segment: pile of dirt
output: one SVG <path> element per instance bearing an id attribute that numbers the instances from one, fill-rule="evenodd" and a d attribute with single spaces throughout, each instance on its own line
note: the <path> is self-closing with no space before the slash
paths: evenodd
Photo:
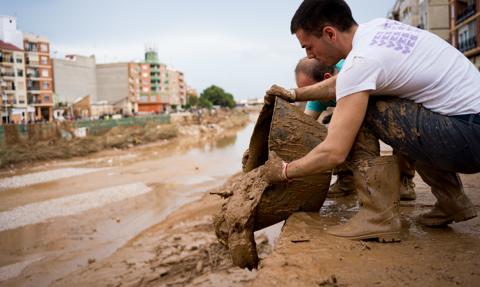
<path id="1" fill-rule="evenodd" d="M 223 111 L 218 114 L 216 118 L 210 115 L 206 116 L 199 125 L 194 125 L 182 126 L 170 124 L 165 124 L 159 125 L 155 123 L 148 123 L 144 126 L 118 126 L 111 129 L 102 135 L 94 136 L 89 136 L 82 138 L 63 139 L 60 137 L 54 138 L 47 141 L 40 141 L 43 130 L 38 130 L 32 129 L 32 137 L 39 140 L 25 141 L 16 140 L 14 145 L 0 145 L 0 168 L 8 167 L 12 165 L 57 159 L 66 159 L 79 156 L 83 156 L 100 151 L 105 149 L 116 148 L 122 149 L 153 142 L 161 140 L 168 140 L 180 136 L 194 136 L 198 135 L 207 136 L 214 136 L 219 134 L 230 128 L 245 126 L 248 122 L 248 114 L 241 111 L 232 110 L 234 111 Z"/>

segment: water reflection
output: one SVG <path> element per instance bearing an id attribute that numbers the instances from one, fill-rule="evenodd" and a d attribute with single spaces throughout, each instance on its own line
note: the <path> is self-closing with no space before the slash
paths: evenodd
<path id="1" fill-rule="evenodd" d="M 215 146 L 215 148 L 219 148 L 219 149 L 228 147 L 229 146 L 235 144 L 236 140 L 237 140 L 237 136 L 235 135 L 231 136 L 227 136 L 220 139 L 216 141 Z"/>

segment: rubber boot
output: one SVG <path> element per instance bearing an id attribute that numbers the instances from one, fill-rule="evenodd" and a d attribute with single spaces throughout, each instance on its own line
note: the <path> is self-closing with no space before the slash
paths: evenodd
<path id="1" fill-rule="evenodd" d="M 403 154 L 398 152 L 394 148 L 393 153 L 398 159 L 401 177 L 400 196 L 400 200 L 405 201 L 410 201 L 416 199 L 416 194 L 414 189 L 415 185 L 413 181 L 415 174 L 415 162 Z"/>
<path id="2" fill-rule="evenodd" d="M 405 201 L 411 201 L 416 199 L 416 194 L 414 189 L 415 185 L 414 181 L 413 183 L 413 178 L 407 177 L 409 176 L 402 175 L 401 177 L 400 196 L 400 200 Z"/>
<path id="3" fill-rule="evenodd" d="M 437 201 L 432 209 L 428 212 L 421 215 L 417 218 L 417 222 L 423 225 L 431 227 L 443 227 L 451 223 L 465 221 L 477 216 L 476 208 L 464 192 L 462 183 L 458 175 L 453 172 L 442 171 L 429 166 L 419 164 L 417 170 L 418 172 L 426 183 L 431 186 L 431 190 L 437 199 Z"/>
<path id="4" fill-rule="evenodd" d="M 327 195 L 327 198 L 335 198 L 347 196 L 353 193 L 355 189 L 355 184 L 352 172 L 350 171 L 340 171 L 337 175 L 337 179 L 335 183 L 331 185 L 329 191 Z"/>
<path id="5" fill-rule="evenodd" d="M 353 170 L 359 199 L 361 206 L 360 211 L 345 224 L 330 228 L 327 232 L 332 235 L 339 237 L 355 240 L 377 239 L 381 242 L 391 242 L 400 241 L 401 224 L 399 214 L 399 198 L 400 174 L 398 164 L 395 156 L 387 156 L 383 157 L 378 157 L 368 160 L 363 160 L 357 161 L 357 170 Z"/>

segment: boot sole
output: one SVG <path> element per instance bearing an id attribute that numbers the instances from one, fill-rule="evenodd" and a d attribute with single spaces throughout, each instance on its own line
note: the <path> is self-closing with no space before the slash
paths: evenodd
<path id="1" fill-rule="evenodd" d="M 442 221 L 439 221 L 432 224 L 432 223 L 426 224 L 428 223 L 421 222 L 424 220 L 420 219 L 419 222 L 419 223 L 425 226 L 430 227 L 436 228 L 437 227 L 442 228 L 440 227 L 445 227 L 450 224 L 456 222 L 456 223 L 469 220 L 473 218 L 477 217 L 477 214 L 470 214 L 468 215 L 461 216 L 455 217 L 456 216 L 449 217 L 449 218 Z"/>
<path id="2" fill-rule="evenodd" d="M 401 240 L 400 232 L 393 232 L 389 233 L 371 234 L 356 236 L 342 236 L 329 233 L 331 235 L 337 237 L 339 237 L 352 240 L 368 240 L 377 239 L 381 243 L 389 243 L 400 242 Z"/>

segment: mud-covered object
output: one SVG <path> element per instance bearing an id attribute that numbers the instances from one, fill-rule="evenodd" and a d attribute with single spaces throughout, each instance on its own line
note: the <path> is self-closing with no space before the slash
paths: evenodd
<path id="1" fill-rule="evenodd" d="M 219 240 L 229 248 L 234 264 L 242 268 L 256 268 L 258 264 L 258 258 L 255 247 L 253 232 L 285 220 L 293 213 L 299 211 L 318 211 L 324 203 L 329 187 L 331 176 L 330 171 L 292 180 L 288 182 L 270 185 L 262 178 L 262 171 L 263 165 L 268 159 L 269 150 L 275 151 L 281 158 L 289 162 L 304 156 L 326 138 L 327 132 L 326 128 L 294 106 L 281 99 L 277 98 L 274 106 L 270 105 L 264 105 L 259 116 L 250 141 L 248 158 L 245 164 L 244 174 L 230 180 L 225 186 L 223 196 L 228 198 L 222 207 L 222 211 L 214 219 L 215 230 Z"/>

